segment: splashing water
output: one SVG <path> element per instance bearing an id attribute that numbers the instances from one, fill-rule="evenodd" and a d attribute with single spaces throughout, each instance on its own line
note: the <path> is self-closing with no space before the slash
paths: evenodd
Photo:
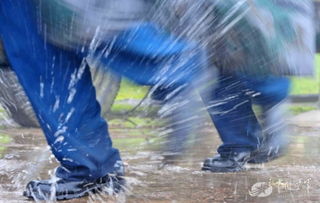
<path id="1" fill-rule="evenodd" d="M 81 93 L 82 89 L 77 86 L 83 78 L 90 64 L 93 77 L 105 74 L 107 67 L 100 61 L 109 57 L 117 45 L 117 36 L 121 31 L 144 23 L 148 20 L 155 23 L 162 29 L 174 34 L 173 42 L 157 49 L 174 50 L 175 46 L 181 40 L 185 40 L 203 49 L 208 49 L 208 65 L 195 80 L 185 85 L 174 85 L 184 77 L 180 75 L 171 78 L 170 73 L 198 71 L 199 64 L 192 64 L 185 70 L 183 69 L 190 59 L 198 55 L 197 49 L 193 47 L 179 58 L 175 55 L 166 60 L 159 71 L 150 80 L 155 81 L 148 94 L 149 100 L 159 88 L 170 89 L 165 97 L 156 118 L 166 120 L 165 124 L 156 129 L 149 126 L 143 126 L 139 129 L 124 128 L 120 129 L 111 129 L 115 145 L 122 150 L 123 160 L 127 160 L 127 185 L 124 193 L 113 197 L 98 193 L 78 201 L 93 202 L 117 201 L 122 202 L 133 201 L 179 201 L 255 201 L 257 197 L 252 197 L 248 192 L 256 182 L 272 182 L 271 186 L 279 191 L 273 193 L 267 198 L 278 201 L 289 199 L 300 201 L 305 198 L 318 199 L 319 193 L 318 162 L 316 158 L 319 154 L 318 141 L 315 137 L 304 137 L 300 133 L 292 144 L 290 150 L 295 152 L 271 165 L 251 168 L 246 172 L 235 174 L 210 174 L 199 171 L 202 159 L 213 152 L 220 142 L 216 133 L 205 115 L 208 109 L 221 105 L 227 101 L 215 101 L 204 107 L 201 100 L 208 92 L 213 91 L 217 82 L 217 65 L 224 70 L 237 63 L 236 71 L 251 72 L 262 74 L 273 72 L 280 74 L 284 72 L 292 74 L 307 74 L 291 65 L 286 71 L 274 65 L 279 59 L 295 56 L 296 53 L 287 52 L 278 57 L 279 53 L 288 45 L 295 47 L 294 43 L 284 40 L 279 44 L 270 42 L 269 46 L 261 47 L 262 53 L 254 54 L 260 39 L 267 41 L 274 38 L 265 36 L 265 28 L 250 20 L 255 13 L 248 0 L 234 1 L 177 0 L 159 1 L 156 5 L 144 4 L 140 0 L 122 1 L 102 1 L 106 4 L 93 4 L 101 1 L 83 1 L 65 0 L 60 5 L 74 13 L 68 21 L 68 16 L 62 16 L 63 21 L 46 22 L 46 17 L 42 15 L 39 21 L 46 41 L 73 51 L 87 53 L 78 69 L 62 82 L 68 82 L 68 98 L 62 98 L 53 91 L 59 84 L 52 82 L 50 87 L 46 87 L 43 81 L 53 77 L 53 67 L 46 67 L 47 78 L 40 78 L 40 99 L 48 98 L 44 93 L 45 88 L 50 88 L 54 101 L 51 109 L 44 109 L 40 111 L 52 111 L 53 114 L 69 105 L 73 104 Z M 48 175 L 46 171 L 57 166 L 57 161 L 48 161 L 49 153 L 44 139 L 40 130 L 16 129 L 3 129 L 11 140 L 2 150 L 0 146 L 0 179 L 4 184 L 0 189 L 0 199 L 6 201 L 16 199 L 20 202 L 24 201 L 16 191 L 21 191 L 28 180 L 39 177 L 44 178 Z M 68 124 L 74 121 L 75 112 L 83 109 L 70 108 L 59 116 L 59 126 L 46 126 L 50 131 L 54 129 L 54 145 L 68 145 Z M 103 78 L 96 83 L 95 90 L 105 92 L 99 101 L 102 107 L 107 99 L 107 91 L 103 87 L 109 79 Z M 295 23 L 305 22 L 306 33 L 312 32 L 312 28 L 308 28 L 310 21 L 305 15 Z M 265 131 L 273 131 L 279 129 L 283 121 L 276 121 L 276 127 L 269 124 Z M 211 114 L 226 114 L 247 102 L 236 104 L 231 110 L 213 112 L 209 110 Z M 304 58 L 311 57 L 309 44 L 302 44 L 300 48 L 308 50 Z M 20 131 L 31 131 L 29 136 L 20 136 Z M 128 39 L 124 47 L 134 42 L 135 37 Z M 81 150 L 70 146 L 68 152 L 77 152 Z M 103 11 L 110 6 L 114 9 L 109 14 Z M 76 161 L 65 156 L 62 161 L 74 162 Z M 156 51 L 151 57 L 155 61 L 159 60 Z M 55 181 L 54 171 L 50 171 L 51 181 Z M 109 64 L 116 60 L 116 55 L 111 57 Z M 105 188 L 104 194 L 111 193 L 110 188 Z M 292 190 L 293 185 L 299 185 L 299 190 Z M 252 42 L 248 44 L 248 39 L 256 39 L 257 43 Z M 271 19 L 278 19 L 271 11 Z M 53 58 L 54 64 L 58 63 L 59 59 Z M 309 12 L 307 4 L 302 7 Z M 251 92 L 254 97 L 260 92 Z M 143 56 L 141 63 L 148 58 Z M 176 156 L 185 153 L 186 157 Z M 320 129 L 313 129 L 318 134 Z M 254 58 L 250 61 L 246 61 L 247 58 Z M 284 188 L 280 183 L 288 185 Z M 253 8 L 261 9 L 259 5 Z M 283 37 L 281 32 L 277 37 Z M 97 143 L 87 143 L 93 146 Z M 143 107 L 144 112 L 149 108 Z M 254 28 L 255 32 L 248 32 Z M 57 15 L 54 19 L 61 17 Z M 229 41 L 231 45 L 224 42 Z"/>

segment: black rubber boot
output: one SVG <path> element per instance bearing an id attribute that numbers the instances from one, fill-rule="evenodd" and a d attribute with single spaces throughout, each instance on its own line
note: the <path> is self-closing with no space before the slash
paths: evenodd
<path id="1" fill-rule="evenodd" d="M 107 175 L 101 178 L 100 178 L 95 181 L 69 181 L 60 179 L 55 181 L 49 180 L 32 181 L 27 184 L 26 189 L 23 194 L 27 198 L 35 200 L 67 200 L 87 196 L 91 193 L 104 192 L 111 195 L 120 192 L 123 188 L 125 184 L 125 180 L 119 176 Z"/>
<path id="2" fill-rule="evenodd" d="M 287 149 L 285 146 L 279 147 L 265 145 L 254 152 L 248 152 L 232 153 L 228 155 L 221 155 L 219 154 L 211 158 L 206 159 L 203 164 L 202 170 L 214 172 L 237 172 L 245 170 L 244 166 L 246 163 L 257 164 L 265 163 L 276 159 L 284 155 Z"/>

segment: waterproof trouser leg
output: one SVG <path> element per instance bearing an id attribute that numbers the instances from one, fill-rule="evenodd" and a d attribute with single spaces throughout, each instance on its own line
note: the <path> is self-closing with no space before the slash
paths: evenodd
<path id="1" fill-rule="evenodd" d="M 16 73 L 34 109 L 47 140 L 55 156 L 61 164 L 56 173 L 59 178 L 74 180 L 81 179 L 95 179 L 117 170 L 117 162 L 121 160 L 118 150 L 112 147 L 112 143 L 108 133 L 107 123 L 100 116 L 100 107 L 97 101 L 89 70 L 83 58 L 72 52 L 68 52 L 46 43 L 38 33 L 36 25 L 33 21 L 32 16 L 32 9 L 27 1 L 16 1 L 2 0 L 0 3 L 0 32 L 7 56 L 13 69 Z"/>
<path id="2" fill-rule="evenodd" d="M 19 1 L 1 0 L 0 5 L 0 21 L 1 25 L 0 32 L 8 58 L 31 102 L 49 144 L 54 154 L 61 164 L 57 171 L 57 176 L 66 179 L 94 179 L 115 171 L 119 166 L 120 156 L 118 150 L 113 148 L 107 129 L 107 124 L 100 116 L 100 107 L 96 100 L 94 88 L 91 81 L 90 72 L 84 60 L 85 53 L 79 50 L 80 54 L 75 51 L 66 51 L 49 44 L 38 32 L 34 10 L 30 1 Z M 161 31 L 150 23 L 146 23 L 122 33 L 111 43 L 113 45 L 108 55 L 102 51 L 111 44 L 106 42 L 91 53 L 97 57 L 102 56 L 101 61 L 116 72 L 129 78 L 141 84 L 154 85 L 159 83 L 167 85 L 177 83 L 181 85 L 195 78 L 198 70 L 205 66 L 204 59 L 204 54 L 201 50 L 193 52 L 197 47 L 180 41 L 168 34 Z"/>
<path id="3" fill-rule="evenodd" d="M 287 97 L 289 93 L 290 87 L 290 80 L 285 77 L 273 77 L 269 76 L 263 80 L 253 78 L 249 78 L 247 82 L 250 82 L 250 88 L 256 92 L 261 92 L 253 98 L 254 103 L 260 107 L 261 107 L 261 113 L 259 116 L 261 125 L 263 129 L 264 136 L 263 137 L 263 144 L 259 147 L 264 147 L 268 146 L 269 150 L 274 149 L 276 152 L 278 149 L 285 150 L 288 145 L 290 140 L 287 133 L 288 107 L 287 102 Z"/>
<path id="4" fill-rule="evenodd" d="M 220 77 L 215 91 L 204 99 L 209 111 L 211 117 L 217 129 L 223 143 L 217 151 L 221 154 L 227 154 L 235 152 L 248 151 L 252 151 L 258 148 L 262 138 L 262 128 L 252 108 L 253 103 L 256 102 L 264 108 L 273 106 L 280 102 L 287 97 L 289 88 L 289 80 L 285 78 L 269 77 L 255 79 L 248 77 L 225 75 Z"/>

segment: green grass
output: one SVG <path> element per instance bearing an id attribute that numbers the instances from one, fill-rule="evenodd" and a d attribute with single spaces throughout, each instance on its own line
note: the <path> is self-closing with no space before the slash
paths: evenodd
<path id="1" fill-rule="evenodd" d="M 307 78 L 308 77 L 293 77 L 292 80 L 292 88 L 291 93 L 292 95 L 315 94 L 320 94 L 320 54 L 317 54 L 316 59 L 316 68 L 315 75 L 316 76 Z M 314 106 L 309 105 L 305 105 L 301 104 L 303 105 L 293 105 L 289 107 L 289 109 L 292 115 L 297 115 L 299 114 L 318 109 Z"/>
<path id="2" fill-rule="evenodd" d="M 144 97 L 148 90 L 148 88 L 147 86 L 143 86 L 137 85 L 127 80 L 123 79 L 121 83 L 120 90 L 116 98 L 116 101 L 128 99 L 141 99 Z"/>
<path id="3" fill-rule="evenodd" d="M 114 138 L 113 141 L 113 145 L 117 148 L 123 149 L 127 149 L 133 146 L 137 146 L 146 142 L 146 139 L 144 138 L 126 138 L 118 139 Z"/>
<path id="4" fill-rule="evenodd" d="M 116 102 L 118 101 L 130 99 L 135 99 L 140 100 L 144 98 L 148 91 L 149 87 L 145 86 L 141 86 L 133 83 L 125 79 L 123 79 L 121 83 L 120 89 L 111 110 L 114 113 L 122 113 L 130 111 L 133 107 L 134 109 L 134 105 L 119 103 Z M 137 111 L 141 110 L 142 109 L 137 109 Z"/>
<path id="5" fill-rule="evenodd" d="M 115 102 L 112 107 L 112 109 L 111 109 L 113 113 L 122 113 L 129 112 L 133 107 L 134 106 L 129 104 L 125 104 L 117 103 Z"/>
<path id="6" fill-rule="evenodd" d="M 316 57 L 316 72 L 314 77 L 293 77 L 292 80 L 292 87 L 291 94 L 319 94 L 320 92 L 320 55 L 319 53 Z"/>
<path id="7" fill-rule="evenodd" d="M 115 118 L 115 119 L 110 120 L 109 124 L 112 126 L 117 126 L 125 128 L 129 128 L 144 127 L 159 126 L 163 125 L 164 120 L 158 119 L 147 118 L 143 117 L 144 118 L 138 117 L 128 117 L 126 120 L 120 119 Z"/>
<path id="8" fill-rule="evenodd" d="M 6 152 L 7 147 L 3 146 L 1 146 L 1 145 L 10 143 L 12 140 L 13 139 L 9 136 L 4 134 L 0 134 L 0 158 L 2 158 L 4 154 L 5 150 Z"/>
<path id="9" fill-rule="evenodd" d="M 9 136 L 4 134 L 0 134 L 0 144 L 7 144 L 11 142 L 12 140 L 13 139 Z"/>
<path id="10" fill-rule="evenodd" d="M 292 105 L 294 106 L 290 106 L 289 109 L 289 110 L 292 115 L 296 115 L 306 112 L 310 111 L 315 110 L 318 108 L 314 106 L 310 106 Z"/>

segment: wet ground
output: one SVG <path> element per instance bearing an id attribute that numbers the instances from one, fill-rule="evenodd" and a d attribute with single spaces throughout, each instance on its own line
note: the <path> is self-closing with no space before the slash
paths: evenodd
<path id="1" fill-rule="evenodd" d="M 154 136 L 155 132 L 148 126 L 121 128 L 115 124 L 110 129 L 115 145 L 121 149 L 123 158 L 126 164 L 127 173 L 128 191 L 116 197 L 109 197 L 100 195 L 66 202 L 185 202 L 320 202 L 320 113 L 316 111 L 301 115 L 292 119 L 290 131 L 292 141 L 287 155 L 273 162 L 262 165 L 249 165 L 246 172 L 232 173 L 227 174 L 204 172 L 200 170 L 203 159 L 214 154 L 219 142 L 218 136 L 213 127 L 209 125 L 201 131 L 201 135 L 186 155 L 178 160 L 165 164 L 162 156 L 159 155 L 159 144 L 162 140 Z M 53 172 L 56 162 L 51 155 L 40 130 L 36 129 L 25 129 L 10 127 L 3 127 L 0 131 L 0 202 L 30 202 L 23 197 L 22 193 L 26 183 L 35 178 L 48 178 Z"/>

